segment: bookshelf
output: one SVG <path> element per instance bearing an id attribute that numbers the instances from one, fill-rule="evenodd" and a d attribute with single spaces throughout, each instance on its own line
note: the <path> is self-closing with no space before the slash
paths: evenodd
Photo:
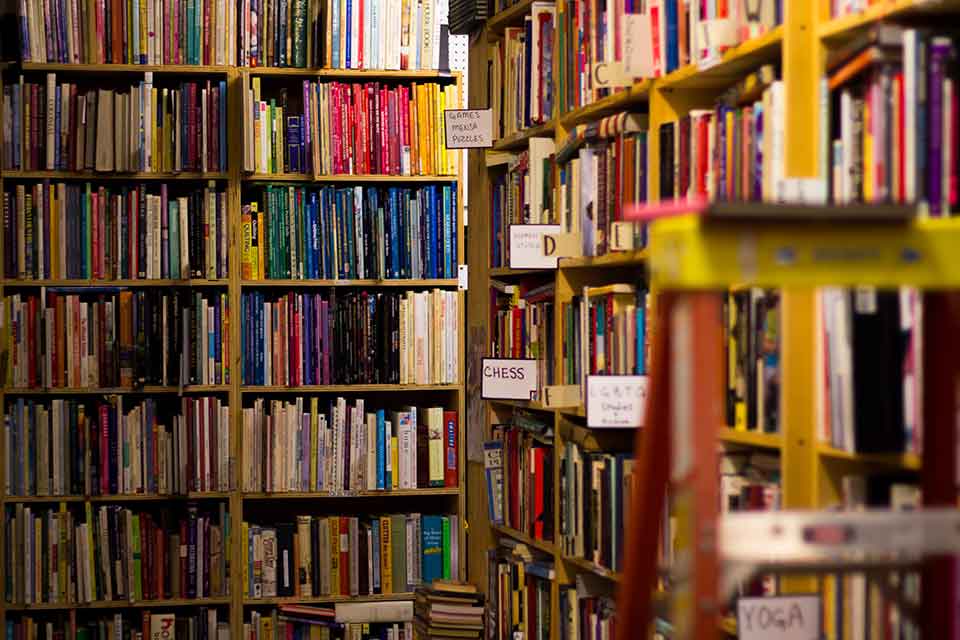
<path id="1" fill-rule="evenodd" d="M 461 73 L 426 70 L 390 71 L 311 68 L 251 68 L 223 65 L 57 64 L 25 63 L 0 66 L 0 84 L 22 74 L 38 83 L 49 73 L 91 87 L 135 82 L 147 72 L 169 79 L 182 76 L 185 80 L 225 79 L 227 86 L 227 131 L 239 133 L 230 139 L 227 169 L 219 172 L 113 172 L 47 170 L 25 171 L 0 169 L 0 192 L 14 184 L 34 184 L 42 181 L 120 185 L 134 182 L 202 185 L 212 180 L 227 194 L 229 270 L 224 278 L 148 279 L 0 279 L 0 298 L 10 293 L 62 288 L 77 292 L 115 288 L 134 291 L 217 291 L 225 294 L 231 310 L 228 340 L 231 377 L 225 384 L 26 388 L 4 385 L 0 390 L 0 407 L 19 399 L 52 400 L 116 399 L 120 403 L 150 398 L 160 403 L 179 403 L 181 397 L 215 396 L 228 405 L 230 489 L 179 494 L 130 494 L 47 496 L 7 496 L 5 484 L 0 487 L 0 504 L 4 513 L 18 505 L 57 509 L 59 505 L 82 512 L 84 506 L 118 505 L 133 508 L 169 508 L 182 510 L 188 502 L 213 508 L 220 504 L 230 513 L 231 543 L 223 549 L 230 562 L 229 595 L 224 597 L 97 601 L 72 604 L 15 604 L 0 601 L 0 628 L 4 628 L 9 614 L 65 611 L 147 609 L 165 612 L 215 607 L 230 624 L 229 637 L 239 637 L 249 609 L 296 603 L 375 602 L 413 599 L 411 591 L 358 597 L 330 595 L 258 598 L 244 596 L 240 522 L 251 518 L 259 522 L 296 519 L 296 515 L 410 513 L 458 515 L 458 575 L 465 579 L 467 562 L 464 386 L 462 382 L 463 360 L 453 381 L 433 384 L 358 384 L 260 385 L 244 384 L 241 374 L 241 298 L 245 292 L 363 291 L 380 292 L 441 289 L 459 298 L 456 326 L 464 326 L 465 311 L 456 277 L 394 279 L 361 278 L 252 280 L 241 277 L 242 226 L 239 213 L 255 189 L 271 184 L 311 188 L 328 184 L 343 188 L 359 185 L 394 187 L 447 186 L 455 195 L 456 244 L 452 247 L 453 274 L 465 260 L 464 192 L 461 187 L 460 166 L 454 175 L 390 175 L 252 174 L 243 171 L 241 92 L 250 76 L 268 77 L 273 84 L 293 87 L 302 80 L 402 83 L 434 83 L 461 88 Z M 310 491 L 278 493 L 243 491 L 241 458 L 245 447 L 242 409 L 258 399 L 286 401 L 294 397 L 333 399 L 337 397 L 370 398 L 375 407 L 398 408 L 402 405 L 439 406 L 458 413 L 456 486 L 349 492 Z M 452 348 L 463 353 L 464 341 L 462 329 Z M 3 450 L 0 474 L 5 474 L 8 457 Z M 1 566 L 0 581 L 8 578 L 10 567 Z M 5 546 L 5 527 L 0 529 L 0 548 Z"/>
<path id="2" fill-rule="evenodd" d="M 725 51 L 708 64 L 688 64 L 658 78 L 642 80 L 587 105 L 567 111 L 556 103 L 546 123 L 522 129 L 493 142 L 495 152 L 523 150 L 529 138 L 553 135 L 558 150 L 572 128 L 624 110 L 649 114 L 648 201 L 666 199 L 660 192 L 660 141 L 652 134 L 661 124 L 674 121 L 694 109 L 709 108 L 722 92 L 768 63 L 779 66 L 786 101 L 783 168 L 784 184 L 793 199 L 816 198 L 816 182 L 823 183 L 830 172 L 822 142 L 830 137 L 821 130 L 821 79 L 827 70 L 827 55 L 856 39 L 881 20 L 923 25 L 945 17 L 955 19 L 960 7 L 956 1 L 933 2 L 894 0 L 872 3 L 861 13 L 830 19 L 830 1 L 783 2 L 783 24 Z M 781 286 L 781 358 L 780 433 L 745 431 L 718 424 L 717 442 L 724 450 L 755 452 L 780 458 L 781 508 L 827 508 L 841 501 L 840 478 L 852 473 L 897 472 L 919 478 L 924 458 L 915 454 L 853 454 L 820 443 L 810 389 L 814 382 L 815 293 L 797 286 L 789 269 L 779 269 L 772 261 L 757 265 L 756 273 L 769 278 L 755 286 Z M 557 304 L 579 286 L 617 281 L 612 268 L 634 273 L 632 281 L 645 272 L 648 256 L 644 249 L 585 258 L 561 258 L 554 272 L 493 267 L 483 261 L 471 263 L 470 330 L 484 336 L 483 353 L 489 355 L 490 281 L 513 285 L 530 277 L 554 284 Z M 521 26 L 532 5 L 521 1 L 489 19 L 483 36 L 472 42 L 471 99 L 476 109 L 489 106 L 486 102 L 491 44 L 503 39 L 505 27 Z M 470 178 L 477 191 L 469 204 L 474 221 L 470 255 L 486 255 L 489 251 L 490 219 L 477 213 L 489 210 L 493 168 L 484 161 L 489 151 L 472 152 Z M 493 400 L 484 402 L 483 413 L 487 427 L 514 409 L 524 409 L 546 417 L 554 425 L 555 443 L 563 442 L 567 424 L 583 425 L 584 407 L 549 408 L 537 401 Z M 737 254 L 712 255 L 705 252 L 687 256 L 700 267 L 701 286 L 735 290 Z M 558 583 L 571 583 L 579 573 L 593 573 L 615 582 L 620 579 L 575 558 L 566 558 L 550 545 L 540 550 L 554 557 Z M 856 232 L 838 228 L 803 240 L 802 250 L 816 246 L 854 246 Z M 784 576 L 779 584 L 784 593 L 807 593 L 820 588 L 813 575 Z M 489 547 L 503 537 L 534 546 L 528 536 L 501 526 L 491 526 L 478 533 Z M 485 490 L 481 496 L 469 495 L 471 521 L 489 521 Z M 467 474 L 475 485 L 485 482 L 482 462 L 470 461 Z M 841 283 L 852 286 L 863 273 L 854 267 L 836 276 Z M 736 622 L 727 618 L 718 628 L 725 636 L 736 636 Z M 471 559 L 471 576 L 485 575 L 486 563 Z M 930 220 L 933 226 L 953 227 L 955 220 Z M 555 333 L 555 354 L 561 349 L 560 328 Z M 559 60 L 555 52 L 553 78 L 560 76 Z M 559 620 L 560 608 L 555 601 L 551 619 Z M 557 0 L 558 13 L 566 0 Z M 891 277 L 889 287 L 900 283 Z"/>

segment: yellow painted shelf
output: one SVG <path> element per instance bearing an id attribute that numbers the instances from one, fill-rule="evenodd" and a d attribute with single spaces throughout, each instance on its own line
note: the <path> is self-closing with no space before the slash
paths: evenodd
<path id="1" fill-rule="evenodd" d="M 108 172 L 86 171 L 44 170 L 20 171 L 16 170 L 3 170 L 3 179 L 39 179 L 62 180 L 87 180 L 91 181 L 104 180 L 116 181 L 121 180 L 226 180 L 230 176 L 224 172 Z"/>
<path id="2" fill-rule="evenodd" d="M 755 431 L 743 431 L 734 429 L 727 427 L 720 428 L 719 440 L 725 443 L 760 448 L 765 449 L 778 450 L 782 449 L 783 443 L 782 435 L 778 433 L 766 433 Z"/>
<path id="3" fill-rule="evenodd" d="M 552 542 L 536 540 L 524 533 L 508 527 L 500 525 L 492 525 L 492 529 L 499 534 L 513 539 L 524 544 L 529 547 L 551 555 L 557 555 L 557 546 Z"/>
<path id="4" fill-rule="evenodd" d="M 290 386 L 268 385 L 241 385 L 241 393 L 252 395 L 270 393 L 358 393 L 383 391 L 388 392 L 448 391 L 457 391 L 460 385 L 452 384 L 416 385 L 412 384 L 336 384 L 334 385 L 306 385 Z"/>
<path id="5" fill-rule="evenodd" d="M 720 620 L 718 624 L 719 630 L 730 636 L 737 636 L 737 623 L 735 618 L 731 616 L 732 617 L 726 617 Z"/>
<path id="6" fill-rule="evenodd" d="M 58 72 L 99 74 L 104 73 L 141 73 L 150 72 L 158 74 L 177 75 L 181 74 L 218 75 L 225 75 L 235 67 L 224 65 L 149 65 L 127 64 L 74 64 L 52 63 L 36 63 L 26 62 L 19 66 L 22 70 L 28 72 Z"/>
<path id="7" fill-rule="evenodd" d="M 249 182 L 301 182 L 334 183 L 380 182 L 391 183 L 434 182 L 453 182 L 457 180 L 457 176 L 445 175 L 392 175 L 358 174 L 317 175 L 311 174 L 289 173 L 272 173 L 268 174 L 256 173 L 247 173 L 242 176 L 242 180 Z"/>
<path id="8" fill-rule="evenodd" d="M 499 139 L 493 144 L 493 149 L 499 151 L 517 150 L 522 149 L 530 138 L 542 136 L 554 137 L 555 122 L 551 120 L 543 124 L 521 130 Z"/>
<path id="9" fill-rule="evenodd" d="M 6 279 L 1 281 L 3 286 L 16 287 L 68 287 L 91 288 L 116 287 L 134 287 L 138 288 L 157 287 L 226 287 L 230 282 L 226 279 L 133 279 L 111 280 L 77 279 L 38 280 L 22 279 Z"/>
<path id="10" fill-rule="evenodd" d="M 695 64 L 687 65 L 670 73 L 656 81 L 656 86 L 662 88 L 707 89 L 725 87 L 734 83 L 737 77 L 755 69 L 762 64 L 779 60 L 783 38 L 783 26 L 781 25 L 762 35 L 725 51 L 715 64 L 702 68 Z"/>
<path id="11" fill-rule="evenodd" d="M 590 572 L 594 574 L 618 583 L 622 581 L 622 575 L 605 567 L 595 564 L 585 559 L 571 556 L 563 555 L 562 559 L 566 562 L 584 571 Z"/>
<path id="12" fill-rule="evenodd" d="M 864 465 L 893 467 L 911 471 L 920 471 L 922 467 L 922 460 L 920 456 L 910 453 L 891 453 L 887 454 L 867 453 L 852 453 L 821 444 L 817 448 L 818 455 L 822 458 L 830 460 L 837 460 Z"/>
<path id="13" fill-rule="evenodd" d="M 525 15 L 529 13 L 534 0 L 520 0 L 520 1 L 497 13 L 487 20 L 486 25 L 488 33 L 493 34 L 501 34 L 507 26 L 520 26 L 523 24 Z"/>
<path id="14" fill-rule="evenodd" d="M 559 265 L 559 269 L 574 269 L 596 267 L 607 267 L 630 266 L 640 265 L 646 262 L 648 254 L 646 249 L 640 249 L 638 250 L 611 252 L 601 256 L 586 256 L 574 258 L 560 258 Z"/>
<path id="15" fill-rule="evenodd" d="M 561 116 L 561 124 L 568 129 L 576 125 L 598 119 L 604 116 L 624 110 L 647 101 L 653 84 L 652 80 L 646 79 L 635 83 L 629 88 L 601 99 L 593 103 L 568 112 Z"/>
<path id="16" fill-rule="evenodd" d="M 182 599 L 167 599 L 128 601 L 121 600 L 109 601 L 96 601 L 88 603 L 64 603 L 4 604 L 4 610 L 9 611 L 88 609 L 144 608 L 163 607 L 213 606 L 227 606 L 231 604 L 231 598 L 227 597 L 217 598 Z"/>
<path id="17" fill-rule="evenodd" d="M 889 0 L 878 2 L 870 6 L 864 11 L 827 20 L 818 27 L 818 34 L 821 39 L 829 44 L 838 43 L 855 36 L 857 32 L 880 20 L 895 20 L 915 15 L 960 12 L 960 0 Z"/>
<path id="18" fill-rule="evenodd" d="M 426 487 L 414 489 L 400 489 L 377 491 L 361 491 L 349 493 L 334 494 L 329 492 L 243 492 L 240 496 L 245 500 L 285 500 L 320 499 L 367 498 L 403 497 L 416 496 L 441 496 L 458 495 L 461 490 L 457 487 Z"/>
<path id="19" fill-rule="evenodd" d="M 540 274 L 552 274 L 556 271 L 552 269 L 538 269 L 534 268 L 524 269 L 516 269 L 508 267 L 498 267 L 490 270 L 490 276 L 496 278 L 517 277 Z"/>
<path id="20" fill-rule="evenodd" d="M 174 386 L 163 386 L 149 385 L 135 388 L 129 387 L 66 387 L 42 388 L 25 388 L 7 387 L 3 389 L 3 393 L 9 395 L 40 395 L 49 396 L 72 395 L 113 395 L 136 394 L 176 394 L 181 392 L 186 393 L 214 393 L 229 392 L 231 384 L 222 385 L 186 385 L 182 387 Z"/>
<path id="21" fill-rule="evenodd" d="M 286 604 L 316 604 L 342 602 L 367 602 L 409 600 L 413 600 L 416 594 L 409 592 L 363 595 L 354 596 L 346 595 L 333 595 L 309 597 L 295 596 L 285 597 L 243 598 L 243 606 L 268 606 Z"/>
<path id="22" fill-rule="evenodd" d="M 340 280 L 318 279 L 267 279 L 265 280 L 243 280 L 240 286 L 253 288 L 272 287 L 290 288 L 303 287 L 452 287 L 458 285 L 458 279 L 346 279 Z"/>
<path id="23" fill-rule="evenodd" d="M 389 70 L 355 69 L 311 68 L 283 67 L 238 67 L 238 69 L 247 73 L 252 76 L 278 76 L 315 77 L 337 79 L 354 79 L 367 80 L 382 79 L 401 80 L 405 79 L 420 80 L 432 79 L 436 80 L 451 79 L 460 73 L 435 70 Z"/>

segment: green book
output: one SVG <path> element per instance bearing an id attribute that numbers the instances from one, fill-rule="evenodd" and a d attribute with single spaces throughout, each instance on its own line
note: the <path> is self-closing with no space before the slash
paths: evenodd
<path id="1" fill-rule="evenodd" d="M 391 515 L 392 574 L 393 593 L 403 593 L 411 590 L 408 585 L 406 569 L 406 518 L 403 514 Z"/>
<path id="2" fill-rule="evenodd" d="M 132 515 L 132 544 L 133 572 L 134 582 L 133 586 L 134 598 L 137 602 L 143 599 L 142 594 L 141 553 L 140 530 L 139 515 Z"/>
<path id="3" fill-rule="evenodd" d="M 451 579 L 451 536 L 450 521 L 449 517 L 443 516 L 442 521 L 442 578 L 447 580 Z"/>
<path id="4" fill-rule="evenodd" d="M 169 274 L 172 279 L 177 279 L 181 277 L 180 270 L 179 208 L 175 198 L 168 201 L 168 222 L 169 244 Z"/>

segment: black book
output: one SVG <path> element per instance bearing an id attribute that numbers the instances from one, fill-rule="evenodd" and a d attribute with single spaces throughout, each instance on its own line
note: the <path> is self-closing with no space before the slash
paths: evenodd
<path id="1" fill-rule="evenodd" d="M 320 528 L 321 518 L 313 517 L 310 522 L 311 542 L 311 566 L 312 572 L 311 581 L 315 593 L 319 595 L 321 580 L 321 556 L 320 533 Z"/>
<path id="2" fill-rule="evenodd" d="M 660 197 L 661 201 L 672 199 L 674 192 L 674 122 L 661 125 L 659 133 L 660 137 Z"/>
<path id="3" fill-rule="evenodd" d="M 276 527 L 277 531 L 277 595 L 281 597 L 294 595 L 294 569 L 295 561 L 293 543 L 295 525 L 291 523 L 278 523 Z"/>

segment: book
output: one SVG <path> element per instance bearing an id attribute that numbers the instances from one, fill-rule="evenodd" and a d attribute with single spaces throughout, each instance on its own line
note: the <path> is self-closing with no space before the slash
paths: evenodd
<path id="1" fill-rule="evenodd" d="M 522 280 L 515 284 L 491 287 L 491 358 L 524 358 L 537 360 L 538 372 L 536 400 L 543 399 L 543 387 L 554 384 L 555 373 L 554 334 L 554 283 L 541 284 L 539 279 Z"/>
<path id="2" fill-rule="evenodd" d="M 550 542 L 554 541 L 554 508 L 553 443 L 550 428 L 529 412 L 516 411 L 511 422 L 492 425 L 492 439 L 502 442 L 503 486 L 503 505 L 494 507 L 494 513 L 502 511 L 504 525 L 537 539 Z"/>

